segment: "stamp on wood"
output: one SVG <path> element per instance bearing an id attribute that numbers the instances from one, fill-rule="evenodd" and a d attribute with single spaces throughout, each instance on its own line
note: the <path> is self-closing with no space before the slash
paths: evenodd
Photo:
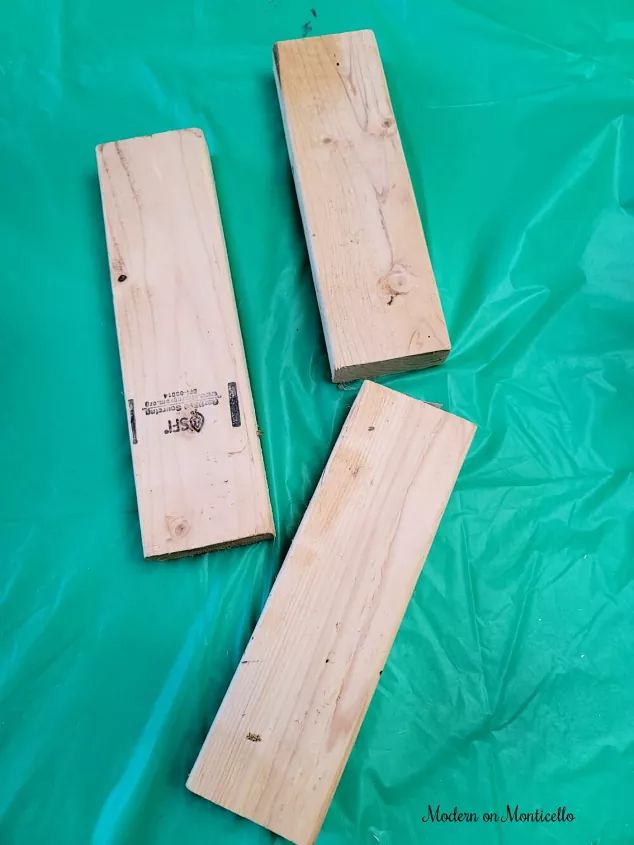
<path id="1" fill-rule="evenodd" d="M 255 414 L 209 156 L 201 130 L 188 129 L 100 145 L 97 154 L 116 320 L 144 554 L 154 558 L 177 556 L 272 538 L 274 528 Z"/>

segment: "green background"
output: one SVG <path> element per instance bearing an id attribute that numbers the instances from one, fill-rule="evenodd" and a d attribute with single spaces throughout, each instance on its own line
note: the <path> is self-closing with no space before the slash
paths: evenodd
<path id="1" fill-rule="evenodd" d="M 323 338 L 291 177 L 270 65 L 274 40 L 362 28 L 376 30 L 454 346 L 442 368 L 384 379 L 385 383 L 474 420 L 480 427 L 322 831 L 318 845 L 432 843 L 634 843 L 633 333 L 634 329 L 634 6 L 612 0 L 392 0 L 282 0 L 150 2 L 69 0 L 3 2 L 0 22 L 1 489 L 0 842 L 4 845 L 257 845 L 276 837 L 186 792 L 184 783 L 358 387 L 330 385 Z M 190 126 L 204 129 L 214 167 L 278 532 L 277 542 L 160 565 L 142 559 L 94 154 L 99 142 Z M 507 801 L 528 810 L 566 805 L 577 818 L 569 825 L 422 824 L 427 804 L 478 812 L 503 809 Z"/>

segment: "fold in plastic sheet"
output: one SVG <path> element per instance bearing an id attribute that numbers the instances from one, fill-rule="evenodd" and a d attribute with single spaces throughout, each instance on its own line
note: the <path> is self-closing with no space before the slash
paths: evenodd
<path id="1" fill-rule="evenodd" d="M 3 302 L 0 317 L 2 448 L 0 608 L 0 842 L 10 845 L 269 843 L 272 835 L 186 792 L 185 781 L 358 386 L 339 390 L 329 383 L 325 349 L 290 172 L 271 69 L 271 45 L 275 40 L 367 27 L 376 31 L 455 349 L 442 368 L 385 379 L 387 384 L 478 422 L 477 437 L 320 836 L 322 845 L 429 843 L 628 843 L 634 841 L 634 709 L 633 466 L 634 16 L 627 3 L 561 0 L 516 4 L 495 0 L 400 2 L 253 0 L 239 4 L 187 0 L 171 5 L 75 2 L 6 5 L 0 30 L 0 238 Z M 142 561 L 94 157 L 99 142 L 186 126 L 201 126 L 210 145 L 279 535 L 276 542 L 167 564 Z M 576 818 L 570 823 L 423 823 L 429 807 L 485 814 L 508 804 L 526 812 L 565 806 Z"/>

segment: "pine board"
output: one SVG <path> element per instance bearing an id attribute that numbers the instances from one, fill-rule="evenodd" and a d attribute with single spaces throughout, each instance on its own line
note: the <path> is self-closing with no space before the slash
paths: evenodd
<path id="1" fill-rule="evenodd" d="M 475 431 L 472 423 L 372 382 L 364 383 L 353 405 L 238 668 L 188 780 L 188 789 L 265 827 L 299 845 L 312 843 L 319 831 Z"/>
<path id="2" fill-rule="evenodd" d="M 287 141 L 334 382 L 339 382 L 430 366 L 444 361 L 450 349 L 450 342 L 416 202 L 375 38 L 370 30 L 280 42 L 274 46 L 274 68 Z"/>
<path id="3" fill-rule="evenodd" d="M 201 130 L 188 129 L 104 144 L 96 148 L 121 362 L 144 556 L 162 558 L 253 542 L 275 535 L 256 420 L 209 156 Z"/>

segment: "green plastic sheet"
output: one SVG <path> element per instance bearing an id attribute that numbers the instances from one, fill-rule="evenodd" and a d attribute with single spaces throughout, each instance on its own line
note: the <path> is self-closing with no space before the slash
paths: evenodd
<path id="1" fill-rule="evenodd" d="M 472 419 L 480 427 L 319 838 L 320 845 L 634 843 L 634 558 L 633 525 L 634 11 L 630 0 L 424 0 L 278 0 L 149 2 L 68 0 L 5 2 L 0 23 L 0 205 L 2 402 L 0 622 L 0 844 L 5 845 L 255 845 L 275 841 L 274 835 L 186 792 L 185 781 L 359 385 L 332 386 L 271 71 L 273 41 L 366 27 L 377 35 L 454 346 L 447 363 L 436 369 L 383 379 L 386 384 Z M 276 542 L 176 562 L 151 564 L 142 558 L 94 154 L 96 143 L 187 126 L 201 126 L 210 146 L 278 531 Z M 526 812 L 566 807 L 576 818 L 568 823 L 423 822 L 429 807 L 474 812 L 503 811 L 507 803 Z"/>

